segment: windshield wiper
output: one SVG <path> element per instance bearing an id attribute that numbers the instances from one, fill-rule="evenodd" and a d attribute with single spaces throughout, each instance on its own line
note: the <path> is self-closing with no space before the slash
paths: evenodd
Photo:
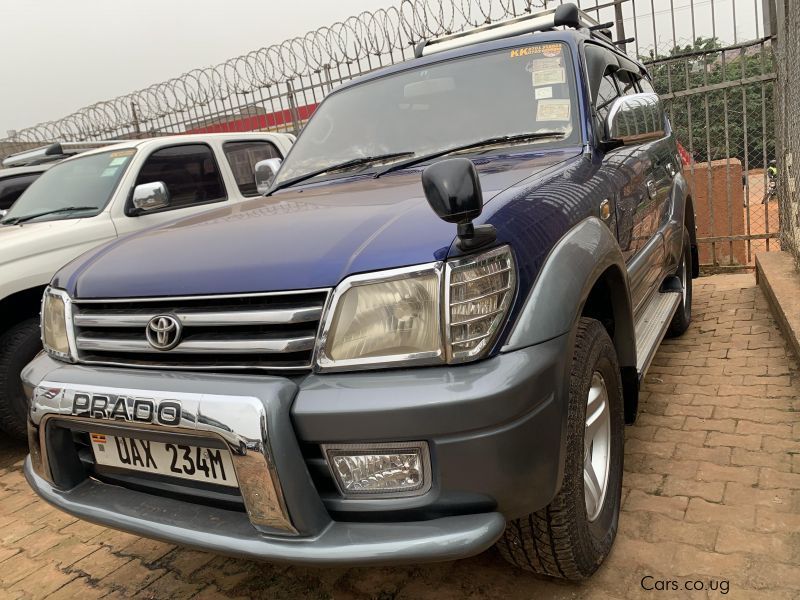
<path id="1" fill-rule="evenodd" d="M 502 145 L 507 145 L 515 143 L 555 137 L 564 137 L 565 133 L 562 131 L 543 131 L 512 135 L 498 136 L 464 144 L 433 152 L 428 154 L 416 156 L 408 160 L 395 163 L 375 173 L 374 177 L 377 178 L 385 174 L 412 166 L 453 153 L 487 146 Z"/>
<path id="2" fill-rule="evenodd" d="M 413 156 L 414 152 L 406 151 L 373 156 L 361 157 L 356 158 L 313 171 L 305 174 L 282 182 L 272 187 L 266 194 L 268 196 L 281 189 L 287 188 L 306 180 L 325 174 L 350 168 L 405 156 Z"/>
<path id="3" fill-rule="evenodd" d="M 74 212 L 88 210 L 97 210 L 98 206 L 72 206 L 45 211 L 28 215 L 24 215 L 19 217 L 13 217 L 0 221 L 0 224 L 10 225 L 14 225 L 26 222 L 38 218 L 54 214 L 65 212 Z"/>

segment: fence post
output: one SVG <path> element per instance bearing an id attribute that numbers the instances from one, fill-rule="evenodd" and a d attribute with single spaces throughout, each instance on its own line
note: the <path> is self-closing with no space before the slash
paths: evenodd
<path id="1" fill-rule="evenodd" d="M 287 96 L 293 123 L 293 132 L 296 137 L 300 133 L 299 114 L 296 101 L 294 89 L 291 80 L 286 82 L 287 88 Z"/>

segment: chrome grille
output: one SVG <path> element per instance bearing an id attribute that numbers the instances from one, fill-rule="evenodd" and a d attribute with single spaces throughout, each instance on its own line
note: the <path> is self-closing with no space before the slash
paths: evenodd
<path id="1" fill-rule="evenodd" d="M 330 290 L 243 295 L 113 300 L 76 300 L 72 309 L 72 322 L 79 363 L 183 369 L 224 370 L 307 370 L 311 368 L 313 351 L 322 314 Z M 167 315 L 178 320 L 182 327 L 180 340 L 171 350 L 157 350 L 147 339 L 146 330 L 152 318 Z"/>

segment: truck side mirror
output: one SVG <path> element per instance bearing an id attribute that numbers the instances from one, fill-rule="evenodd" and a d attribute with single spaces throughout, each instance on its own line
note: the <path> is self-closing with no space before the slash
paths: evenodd
<path id="1" fill-rule="evenodd" d="M 271 158 L 256 162 L 254 169 L 254 174 L 257 191 L 261 195 L 265 195 L 270 189 L 280 167 L 282 163 L 281 158 Z"/>
<path id="2" fill-rule="evenodd" d="M 482 225 L 475 227 L 471 222 L 481 214 L 483 206 L 483 197 L 478 173 L 473 163 L 465 158 L 454 158 L 437 162 L 425 168 L 422 174 L 422 184 L 428 203 L 439 218 L 447 222 L 457 224 L 458 243 L 461 250 L 470 250 L 484 245 L 497 239 L 493 225 Z"/>
<path id="3" fill-rule="evenodd" d="M 134 189 L 132 202 L 134 209 L 138 212 L 148 212 L 167 207 L 169 204 L 169 192 L 164 182 L 159 181 L 137 185 Z"/>
<path id="4" fill-rule="evenodd" d="M 618 146 L 636 144 L 659 139 L 665 136 L 666 121 L 662 103 L 658 95 L 654 93 L 638 93 L 617 98 L 612 104 L 605 121 L 605 143 Z"/>

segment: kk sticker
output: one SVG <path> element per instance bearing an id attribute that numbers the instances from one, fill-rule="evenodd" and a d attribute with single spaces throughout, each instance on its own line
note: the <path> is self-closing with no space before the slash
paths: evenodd
<path id="1" fill-rule="evenodd" d="M 537 104 L 537 121 L 555 121 L 570 122 L 570 100 L 553 99 L 540 100 Z"/>
<path id="2" fill-rule="evenodd" d="M 553 88 L 549 86 L 545 87 L 539 87 L 535 89 L 535 99 L 539 100 L 552 98 L 553 94 Z"/>
<path id="3" fill-rule="evenodd" d="M 561 44 L 555 43 L 557 44 L 540 44 L 533 46 L 512 49 L 510 52 L 510 58 L 524 57 L 534 55 L 543 55 L 547 57 L 553 57 L 561 55 Z"/>
<path id="4" fill-rule="evenodd" d="M 109 167 L 113 167 L 118 166 L 125 163 L 128 159 L 127 155 L 122 157 L 117 157 L 112 159 L 109 164 Z"/>
<path id="5" fill-rule="evenodd" d="M 115 151 L 111 153 L 111 158 L 113 159 L 132 156 L 135 152 L 135 149 L 128 149 L 124 150 Z"/>

